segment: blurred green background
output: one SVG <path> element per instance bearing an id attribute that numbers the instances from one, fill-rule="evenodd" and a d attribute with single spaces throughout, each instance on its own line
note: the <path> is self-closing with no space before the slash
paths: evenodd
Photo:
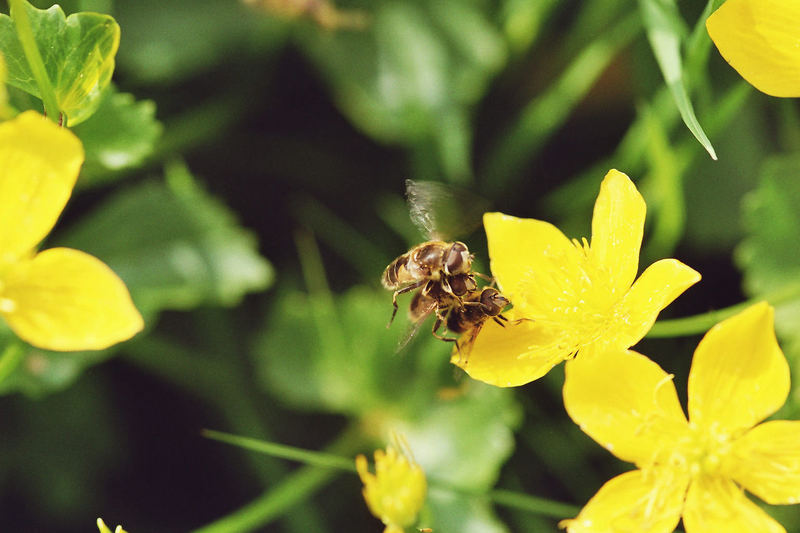
<path id="1" fill-rule="evenodd" d="M 356 475 L 296 465 L 201 437 L 203 427 L 348 456 L 385 445 L 391 429 L 404 433 L 427 474 L 480 495 L 497 487 L 580 506 L 610 477 L 629 468 L 595 444 L 568 420 L 561 403 L 562 369 L 519 389 L 501 390 L 472 381 L 448 363 L 449 347 L 422 332 L 402 354 L 393 353 L 407 325 L 403 316 L 387 331 L 392 296 L 378 284 L 384 266 L 423 238 L 412 225 L 403 198 L 404 179 L 441 181 L 469 189 L 508 214 L 549 220 L 571 237 L 588 236 L 592 206 L 604 172 L 614 167 L 632 176 L 649 203 L 642 264 L 671 255 L 699 270 L 704 277 L 661 316 L 676 317 L 701 313 L 790 288 L 800 270 L 796 247 L 800 226 L 800 122 L 795 101 L 769 98 L 746 85 L 715 51 L 702 23 L 712 3 L 657 0 L 338 0 L 345 27 L 332 28 L 309 7 L 290 16 L 271 3 L 212 0 L 74 0 L 61 3 L 66 13 L 96 11 L 112 14 L 122 29 L 114 85 L 94 117 L 73 129 L 86 145 L 87 161 L 72 200 L 46 246 L 65 244 L 97 255 L 124 278 L 148 324 L 145 333 L 105 352 L 59 354 L 30 349 L 20 367 L 0 384 L 3 428 L 0 444 L 0 521 L 3 531 L 86 532 L 98 516 L 133 533 L 193 531 L 379 532 L 383 526 L 366 511 Z M 493 504 L 485 497 L 432 489 L 423 517 L 439 533 L 556 531 L 557 519 Z M 637 347 L 675 375 L 681 395 L 698 334 L 671 339 L 646 339 Z M 782 345 L 796 368 L 798 298 L 785 298 L 777 313 Z M 720 160 L 714 162 L 682 121 L 674 96 L 684 94 Z M 484 234 L 464 235 L 483 272 L 488 270 Z M 797 510 L 775 509 L 789 532 L 800 528 Z M 41 110 L 39 102 L 12 89 L 12 103 Z M 668 89 L 658 61 L 681 74 Z M 795 393 L 781 416 L 796 416 L 799 404 Z M 213 523 L 249 504 L 236 522 Z M 652 47 L 648 35 L 668 36 Z"/>

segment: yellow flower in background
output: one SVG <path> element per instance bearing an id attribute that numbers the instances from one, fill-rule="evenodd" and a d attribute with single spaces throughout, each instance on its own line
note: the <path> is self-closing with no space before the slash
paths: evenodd
<path id="1" fill-rule="evenodd" d="M 110 529 L 109 529 L 101 518 L 97 518 L 97 526 L 100 533 L 112 533 Z M 115 529 L 113 533 L 127 533 L 119 524 Z"/>
<path id="2" fill-rule="evenodd" d="M 516 218 L 499 213 L 487 213 L 484 217 L 492 273 L 504 295 L 512 302 L 514 308 L 503 314 L 511 320 L 503 327 L 488 320 L 466 358 L 455 350 L 451 361 L 465 370 L 473 378 L 498 386 L 517 386 L 539 378 L 555 365 L 580 353 L 580 358 L 589 358 L 608 350 L 626 349 L 635 344 L 650 330 L 659 312 L 701 277 L 697 272 L 675 259 L 660 260 L 647 268 L 635 282 L 644 227 L 646 206 L 635 186 L 625 174 L 611 169 L 604 179 L 594 208 L 591 243 L 570 240 L 553 225 L 541 220 Z"/>
<path id="3" fill-rule="evenodd" d="M 123 282 L 104 263 L 90 255 L 70 248 L 55 248 L 37 252 L 35 248 L 51 230 L 70 196 L 84 158 L 82 146 L 76 135 L 29 110 L 12 120 L 0 124 L 0 313 L 14 332 L 25 341 L 40 348 L 63 351 L 102 349 L 131 337 L 143 328 L 143 322 Z"/>
<path id="4" fill-rule="evenodd" d="M 710 36 L 725 60 L 748 82 L 764 93 L 780 97 L 800 97 L 800 4 L 797 0 L 728 0 L 707 19 L 706 26 Z"/>
<path id="5" fill-rule="evenodd" d="M 800 503 L 800 421 L 771 421 L 759 424 L 783 405 L 790 389 L 789 366 L 774 336 L 773 308 L 761 302 L 711 328 L 695 350 L 688 382 L 688 422 L 680 405 L 672 378 L 653 362 L 636 352 L 619 350 L 605 354 L 604 358 L 578 359 L 567 367 L 563 401 L 570 416 L 587 434 L 619 458 L 636 464 L 638 468 L 609 480 L 587 504 L 576 519 L 562 521 L 569 533 L 671 532 L 682 516 L 686 533 L 782 533 L 786 530 L 744 495 L 744 488 L 772 505 Z"/>
<path id="6" fill-rule="evenodd" d="M 414 461 L 410 454 L 400 453 L 395 447 L 388 445 L 386 451 L 376 450 L 374 454 L 375 464 L 375 474 L 369 472 L 367 458 L 363 455 L 356 456 L 356 469 L 364 485 L 363 496 L 372 514 L 381 520 L 386 526 L 383 533 L 402 533 L 406 527 L 413 525 L 426 497 L 427 486 L 424 472 Z"/>

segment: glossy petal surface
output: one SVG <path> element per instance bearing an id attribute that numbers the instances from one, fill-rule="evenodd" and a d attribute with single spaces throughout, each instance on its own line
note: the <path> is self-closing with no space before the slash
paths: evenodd
<path id="1" fill-rule="evenodd" d="M 533 290 L 548 292 L 550 287 L 541 285 L 548 280 L 533 279 L 537 272 L 548 274 L 558 269 L 558 264 L 574 257 L 577 253 L 574 246 L 561 231 L 551 224 L 539 220 L 518 218 L 500 213 L 486 213 L 483 218 L 491 261 L 491 271 L 503 293 L 512 300 L 520 313 L 526 314 L 527 303 L 538 296 L 529 292 Z"/>
<path id="2" fill-rule="evenodd" d="M 643 236 L 646 208 L 644 200 L 628 176 L 614 169 L 608 172 L 603 181 L 594 208 L 592 223 L 591 256 L 592 260 L 608 277 L 608 283 L 613 294 L 620 296 L 632 285 L 638 270 L 639 254 Z"/>
<path id="3" fill-rule="evenodd" d="M 651 264 L 636 281 L 623 299 L 621 306 L 623 319 L 620 326 L 621 345 L 628 347 L 633 345 L 643 338 L 652 327 L 659 313 L 687 289 L 702 279 L 698 272 L 679 261 L 674 259 L 664 259 Z"/>
<path id="4" fill-rule="evenodd" d="M 794 0 L 728 0 L 709 17 L 706 23 L 709 34 L 723 57 L 742 77 L 758 89 L 772 96 L 787 97 L 800 96 L 800 47 L 798 43 L 798 29 L 800 25 L 800 3 Z"/>
<path id="5" fill-rule="evenodd" d="M 670 533 L 675 529 L 680 518 L 688 477 L 672 478 L 673 483 L 669 484 L 660 483 L 664 475 L 671 474 L 658 471 L 652 471 L 646 474 L 639 469 L 618 476 L 607 482 L 588 503 L 575 519 L 562 521 L 559 525 L 566 528 L 568 533 Z"/>
<path id="6" fill-rule="evenodd" d="M 736 533 L 785 533 L 785 529 L 745 496 L 743 492 L 732 481 L 721 478 L 709 478 L 701 477 L 693 481 L 688 492 L 683 517 L 686 533 L 709 533 L 713 532 Z"/>
<path id="7" fill-rule="evenodd" d="M 671 377 L 656 364 L 644 356 L 632 351 L 614 350 L 597 357 L 583 357 L 579 354 L 575 359 L 567 362 L 564 390 L 564 405 L 571 418 L 589 436 L 621 459 L 641 465 L 653 460 L 663 447 L 683 436 L 689 430 Z"/>
<path id="8" fill-rule="evenodd" d="M 766 502 L 772 504 L 793 504 L 800 503 L 800 421 L 769 421 L 753 428 L 734 444 L 734 454 L 737 459 L 732 475 L 740 484 Z"/>
<path id="9" fill-rule="evenodd" d="M 701 341 L 695 352 L 688 383 L 688 399 L 689 417 L 692 423 L 718 431 L 732 433 L 750 428 L 774 412 L 783 405 L 789 392 L 790 380 L 788 363 L 775 338 L 773 320 L 774 310 L 764 302 L 753 306 L 711 328 Z"/>
<path id="10" fill-rule="evenodd" d="M 11 120 L 0 124 L 0 264 L 14 261 L 34 248 L 51 230 L 70 196 L 83 161 L 83 148 L 77 137 L 65 128 L 61 128 L 37 113 L 28 111 Z"/>
<path id="11" fill-rule="evenodd" d="M 2 280 L 5 286 L 0 293 L 0 312 L 17 335 L 31 344 L 46 349 L 63 351 L 101 349 L 130 338 L 143 328 L 143 321 L 133 304 L 125 284 L 103 263 L 93 256 L 69 248 L 53 248 L 37 254 L 33 259 L 17 262 Z"/>
<path id="12" fill-rule="evenodd" d="M 511 323 L 502 328 L 493 321 L 488 321 L 481 330 L 469 352 L 463 353 L 454 350 L 450 361 L 464 370 L 473 378 L 496 386 L 507 387 L 522 385 L 539 378 L 544 375 L 555 365 L 563 360 L 563 349 L 559 349 L 557 336 L 529 321 L 523 321 L 517 324 Z"/>

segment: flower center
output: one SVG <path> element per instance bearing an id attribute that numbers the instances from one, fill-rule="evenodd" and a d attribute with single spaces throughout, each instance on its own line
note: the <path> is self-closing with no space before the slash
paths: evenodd
<path id="1" fill-rule="evenodd" d="M 687 474 L 694 479 L 700 476 L 714 476 L 723 472 L 726 468 L 727 460 L 731 453 L 732 445 L 731 435 L 713 424 L 708 427 L 701 427 L 689 422 L 688 431 L 678 438 L 674 442 L 655 453 L 652 462 L 652 466 L 666 466 Z"/>
<path id="2" fill-rule="evenodd" d="M 620 302 L 623 295 L 615 292 L 608 282 L 609 276 L 589 260 L 589 243 L 584 238 L 582 242 L 573 240 L 574 247 L 568 251 L 548 256 L 546 260 L 552 263 L 550 267 L 528 272 L 520 282 L 520 294 L 512 295 L 512 300 L 520 315 L 532 319 L 539 325 L 559 332 L 558 338 L 562 349 L 567 349 L 573 354 L 586 345 L 609 339 L 609 334 L 617 323 L 624 322 Z"/>

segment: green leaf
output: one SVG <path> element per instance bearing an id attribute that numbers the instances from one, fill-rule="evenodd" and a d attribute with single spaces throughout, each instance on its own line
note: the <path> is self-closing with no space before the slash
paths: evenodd
<path id="1" fill-rule="evenodd" d="M 792 155 L 769 159 L 762 169 L 760 185 L 746 199 L 744 206 L 744 220 L 747 236 L 736 250 L 735 259 L 744 272 L 744 287 L 749 296 L 756 297 L 795 288 L 797 297 L 776 305 L 775 326 L 783 347 L 795 371 L 800 370 L 800 281 L 800 257 L 796 252 L 800 236 L 800 213 L 797 208 L 800 203 L 800 156 Z M 800 410 L 800 383 L 795 379 L 792 406 L 796 411 Z"/>
<path id="2" fill-rule="evenodd" d="M 666 83 L 680 112 L 685 124 L 695 137 L 707 151 L 713 159 L 717 159 L 716 153 L 707 136 L 700 125 L 688 94 L 680 48 L 681 44 L 688 36 L 688 32 L 673 0 L 639 0 L 639 4 L 649 41 Z"/>
<path id="3" fill-rule="evenodd" d="M 86 159 L 81 171 L 81 184 L 90 183 L 108 177 L 110 172 L 139 165 L 153 150 L 155 144 L 162 132 L 162 126 L 155 117 L 155 103 L 149 100 L 136 101 L 133 95 L 126 93 L 118 93 L 112 84 L 104 94 L 94 115 L 73 129 L 83 143 L 86 155 Z"/>
<path id="4" fill-rule="evenodd" d="M 796 252 L 797 244 L 800 239 L 800 213 L 797 209 L 800 201 L 800 157 L 793 155 L 770 159 L 764 164 L 758 188 L 747 197 L 744 206 L 744 223 L 747 235 L 736 251 L 736 260 L 745 273 L 744 285 L 748 294 L 754 296 L 778 290 L 800 280 L 800 257 Z M 800 300 L 792 304 L 800 314 Z M 793 327 L 784 332 L 798 334 Z M 787 324 L 778 324 L 779 328 Z"/>
<path id="5" fill-rule="evenodd" d="M 107 264 L 126 282 L 142 314 L 152 314 L 163 309 L 190 309 L 200 305 L 235 305 L 248 292 L 263 290 L 270 284 L 273 276 L 271 265 L 257 253 L 257 242 L 252 234 L 239 226 L 232 212 L 200 187 L 182 165 L 174 164 L 167 169 L 167 183 L 147 182 L 117 194 L 71 229 L 60 243 L 94 254 Z"/>
<path id="6" fill-rule="evenodd" d="M 300 44 L 331 87 L 337 103 L 354 124 L 371 136 L 383 142 L 409 146 L 418 151 L 415 155 L 430 180 L 437 172 L 452 180 L 467 179 L 471 173 L 471 109 L 485 93 L 492 78 L 507 61 L 507 48 L 500 31 L 493 22 L 493 13 L 478 2 L 443 0 L 439 2 L 375 2 L 371 25 L 362 32 L 339 32 L 332 35 L 310 30 L 300 35 Z"/>
<path id="7" fill-rule="evenodd" d="M 115 17 L 124 30 L 124 45 L 118 54 L 119 68 L 140 82 L 152 84 L 163 84 L 177 81 L 204 71 L 222 62 L 229 64 L 240 60 L 237 56 L 254 48 L 259 52 L 269 49 L 278 50 L 285 33 L 283 26 L 270 17 L 263 16 L 241 2 L 221 3 L 217 0 L 137 0 L 133 2 L 116 2 L 114 6 Z M 258 62 L 263 69 L 264 55 L 249 60 Z"/>
<path id="8" fill-rule="evenodd" d="M 394 354 L 398 340 L 404 333 L 403 319 L 399 316 L 389 331 L 385 326 L 391 315 L 391 293 L 355 287 L 328 303 L 323 295 L 310 295 L 297 291 L 283 291 L 277 299 L 254 349 L 256 369 L 262 384 L 278 398 L 297 408 L 351 414 L 362 414 L 379 406 L 397 406 L 400 397 L 409 402 L 411 397 L 421 393 L 427 400 L 434 394 L 434 390 L 414 390 L 414 375 L 419 362 L 412 345 L 400 354 Z M 439 357 L 442 366 L 447 364 L 446 346 L 431 355 Z M 430 346 L 426 328 L 419 335 L 421 343 Z M 387 388 L 389 382 L 396 384 Z"/>
<path id="9" fill-rule="evenodd" d="M 39 10 L 24 2 L 25 10 L 29 19 L 37 48 L 41 54 L 47 76 L 54 92 L 60 111 L 66 115 L 68 125 L 73 126 L 87 119 L 98 108 L 104 90 L 110 81 L 114 68 L 114 58 L 119 44 L 120 28 L 111 16 L 94 13 L 76 13 L 66 17 L 59 6 L 55 5 L 46 10 Z M 8 84 L 41 98 L 43 89 L 37 83 L 31 66 L 26 58 L 16 24 L 9 16 L 0 14 L 0 49 L 8 61 Z"/>

